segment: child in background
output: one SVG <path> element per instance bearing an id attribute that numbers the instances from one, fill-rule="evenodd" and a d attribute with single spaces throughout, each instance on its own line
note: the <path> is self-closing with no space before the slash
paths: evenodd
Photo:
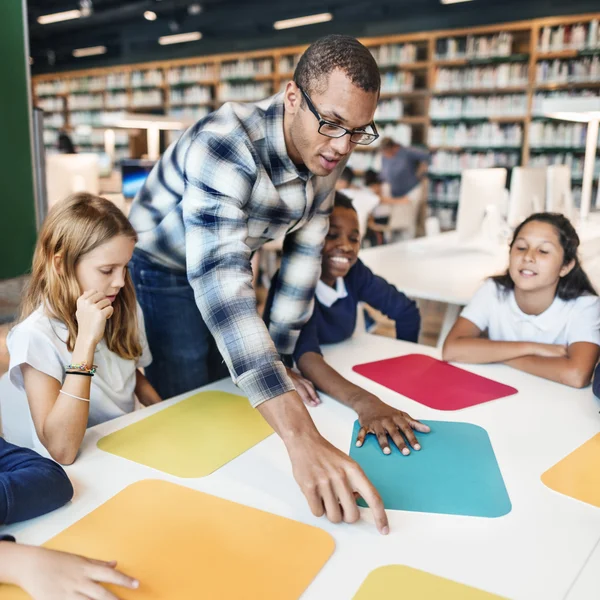
<path id="1" fill-rule="evenodd" d="M 577 255 L 579 237 L 569 220 L 559 213 L 538 213 L 532 215 L 516 228 L 510 247 L 509 268 L 505 274 L 487 280 L 464 310 L 447 337 L 443 349 L 443 360 L 471 363 L 487 363 L 502 362 L 526 372 L 577 388 L 587 386 L 600 353 L 600 300 L 580 264 Z M 482 337 L 486 330 L 488 339 Z"/>
<path id="2" fill-rule="evenodd" d="M 31 280 L 23 300 L 20 321 L 10 332 L 7 341 L 10 357 L 10 382 L 26 392 L 34 429 L 34 447 L 48 450 L 51 457 L 63 464 L 71 464 L 75 459 L 86 428 L 133 411 L 135 395 L 144 406 L 156 403 L 161 399 L 138 368 L 150 364 L 151 356 L 147 346 L 142 313 L 136 302 L 133 285 L 127 270 L 137 238 L 128 220 L 116 206 L 103 198 L 81 193 L 58 204 L 51 210 L 40 233 L 34 256 Z"/>
<path id="3" fill-rule="evenodd" d="M 308 405 L 315 406 L 320 402 L 313 385 L 356 411 L 361 425 L 356 444 L 361 447 L 368 432 L 376 435 L 383 453 L 390 454 L 388 434 L 403 454 L 410 454 L 403 435 L 415 450 L 421 449 L 412 431 L 428 432 L 429 428 L 409 415 L 386 404 L 372 394 L 347 380 L 325 362 L 320 349 L 321 344 L 339 343 L 351 337 L 355 328 L 358 303 L 363 301 L 395 320 L 397 339 L 417 342 L 420 325 L 420 316 L 416 304 L 383 279 L 373 274 L 358 258 L 360 243 L 358 218 L 351 201 L 341 193 L 337 192 L 322 256 L 322 273 L 315 292 L 316 297 L 312 316 L 301 331 L 293 357 L 301 373 L 308 381 L 297 376 L 294 380 L 297 390 Z M 273 295 L 278 283 L 275 275 L 265 307 L 264 318 L 269 323 Z"/>
<path id="4" fill-rule="evenodd" d="M 345 167 L 336 183 L 336 190 L 340 191 L 353 202 L 352 204 L 358 215 L 360 233 L 361 239 L 365 236 L 369 219 L 373 211 L 380 204 L 380 197 L 367 186 L 358 186 L 354 184 L 355 177 L 354 173 L 350 167 Z"/>

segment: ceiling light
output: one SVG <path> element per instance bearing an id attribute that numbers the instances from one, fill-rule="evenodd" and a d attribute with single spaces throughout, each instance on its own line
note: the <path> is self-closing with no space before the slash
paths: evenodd
<path id="1" fill-rule="evenodd" d="M 107 50 L 106 46 L 95 46 L 93 47 L 89 47 L 85 48 L 75 49 L 72 53 L 74 57 L 85 57 L 89 56 L 105 54 Z"/>
<path id="2" fill-rule="evenodd" d="M 79 3 L 81 11 L 81 16 L 84 17 L 89 17 L 91 14 L 93 10 L 92 0 L 79 0 Z"/>
<path id="3" fill-rule="evenodd" d="M 273 27 L 277 30 L 279 30 L 320 23 L 331 21 L 334 16 L 330 13 L 321 13 L 318 14 L 302 17 L 278 21 L 274 22 Z"/>
<path id="4" fill-rule="evenodd" d="M 157 18 L 157 16 L 155 12 L 149 10 L 144 12 L 144 18 L 150 21 L 155 21 Z"/>
<path id="5" fill-rule="evenodd" d="M 459 3 L 473 1 L 471 0 L 440 0 L 441 4 L 445 4 L 444 5 Z"/>
<path id="6" fill-rule="evenodd" d="M 172 44 L 188 42 L 200 40 L 202 38 L 202 34 L 199 32 L 191 32 L 166 36 L 160 37 L 158 41 L 160 45 L 168 45 Z"/>
<path id="7" fill-rule="evenodd" d="M 80 10 L 76 9 L 62 12 L 45 15 L 37 18 L 38 23 L 44 25 L 58 22 L 80 18 L 82 15 Z"/>
<path id="8" fill-rule="evenodd" d="M 188 6 L 188 14 L 193 15 L 197 15 L 201 13 L 202 9 L 201 5 L 197 3 L 194 3 Z"/>

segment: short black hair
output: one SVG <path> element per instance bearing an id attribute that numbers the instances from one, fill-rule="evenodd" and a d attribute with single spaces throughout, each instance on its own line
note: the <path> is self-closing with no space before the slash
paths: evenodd
<path id="1" fill-rule="evenodd" d="M 342 193 L 336 190 L 334 201 L 334 207 L 341 207 L 356 211 L 355 207 L 353 205 L 352 201 L 349 197 Z"/>
<path id="2" fill-rule="evenodd" d="M 345 167 L 340 175 L 339 179 L 348 183 L 349 184 L 351 184 L 354 178 L 354 171 L 349 167 Z"/>
<path id="3" fill-rule="evenodd" d="M 381 183 L 380 175 L 373 169 L 369 169 L 365 171 L 364 180 L 365 185 L 368 186 Z"/>
<path id="4" fill-rule="evenodd" d="M 342 70 L 354 85 L 364 91 L 379 93 L 381 82 L 380 72 L 377 64 L 371 52 L 355 38 L 351 36 L 338 34 L 332 34 L 319 39 L 309 46 L 300 59 L 294 73 L 294 82 L 307 93 L 320 92 L 324 91 L 327 77 L 336 69 Z"/>

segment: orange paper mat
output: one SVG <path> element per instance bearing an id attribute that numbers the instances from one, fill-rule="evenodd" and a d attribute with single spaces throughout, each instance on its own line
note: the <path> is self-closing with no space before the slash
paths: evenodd
<path id="1" fill-rule="evenodd" d="M 600 432 L 544 473 L 541 478 L 545 485 L 557 492 L 600 508 Z"/>
<path id="2" fill-rule="evenodd" d="M 103 560 L 117 560 L 120 570 L 140 580 L 140 588 L 134 591 L 107 585 L 121 600 L 296 600 L 308 586 L 334 551 L 334 540 L 328 533 L 317 528 L 164 481 L 144 480 L 131 485 L 46 543 L 45 547 L 71 552 Z M 0 600 L 21 600 L 29 597 L 15 587 L 0 585 Z"/>

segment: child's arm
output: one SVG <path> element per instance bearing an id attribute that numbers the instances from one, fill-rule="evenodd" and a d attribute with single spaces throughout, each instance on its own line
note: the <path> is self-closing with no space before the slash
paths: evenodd
<path id="1" fill-rule="evenodd" d="M 587 342 L 577 342 L 568 346 L 566 356 L 560 357 L 526 356 L 505 361 L 506 364 L 522 371 L 576 388 L 586 387 L 590 382 L 594 368 L 600 356 L 600 346 Z"/>
<path id="2" fill-rule="evenodd" d="M 64 470 L 55 462 L 41 456 L 32 450 L 15 446 L 0 438 L 0 525 L 13 523 L 33 518 L 52 511 L 67 503 L 73 497 L 73 488 Z"/>
<path id="3" fill-rule="evenodd" d="M 397 339 L 414 342 L 418 341 L 421 319 L 417 304 L 394 286 L 381 277 L 377 276 L 359 260 L 353 268 L 349 277 L 353 278 L 358 287 L 358 294 L 359 300 L 365 302 L 391 319 L 395 321 Z"/>
<path id="4" fill-rule="evenodd" d="M 149 406 L 155 404 L 160 403 L 162 400 L 156 391 L 142 372 L 138 369 L 136 369 L 136 379 L 135 394 L 141 404 L 145 406 Z"/>
<path id="5" fill-rule="evenodd" d="M 342 377 L 338 372 L 326 363 L 322 355 L 315 352 L 305 352 L 298 360 L 298 366 L 304 376 L 311 381 L 316 387 L 357 412 L 361 427 L 357 439 L 357 445 L 361 446 L 367 434 L 371 433 L 375 434 L 384 453 L 389 454 L 390 450 L 387 436 L 389 435 L 400 450 L 405 454 L 410 453 L 400 431 L 404 434 L 411 446 L 416 450 L 421 449 L 412 430 L 423 432 L 429 432 L 429 427 L 418 422 L 409 415 L 386 404 L 377 397 Z"/>
<path id="6" fill-rule="evenodd" d="M 494 341 L 480 337 L 482 332 L 475 324 L 463 317 L 459 317 L 445 340 L 442 352 L 442 359 L 449 362 L 460 362 L 480 364 L 503 362 L 527 356 L 534 355 L 538 357 L 555 358 L 564 357 L 567 352 L 566 347 L 558 344 L 543 344 L 532 342 L 514 342 Z"/>
<path id="7" fill-rule="evenodd" d="M 73 374 L 67 374 L 62 385 L 54 378 L 26 364 L 21 364 L 25 389 L 34 425 L 39 439 L 56 461 L 62 464 L 71 464 L 75 459 L 87 427 L 91 381 L 91 377 Z M 72 363 L 92 365 L 96 345 L 103 338 L 106 321 L 114 312 L 110 302 L 103 294 L 88 290 L 77 300 L 77 309 L 78 333 L 72 355 Z"/>
<path id="8" fill-rule="evenodd" d="M 106 562 L 94 560 L 75 555 L 37 547 L 23 545 L 10 542 L 0 542 L 0 582 L 19 586 L 35 600 L 74 600 L 84 598 L 102 598 L 108 600 L 117 600 L 116 596 L 99 584 L 108 583 L 132 589 L 139 588 L 139 582 L 123 574 L 115 568 L 116 561 Z"/>

